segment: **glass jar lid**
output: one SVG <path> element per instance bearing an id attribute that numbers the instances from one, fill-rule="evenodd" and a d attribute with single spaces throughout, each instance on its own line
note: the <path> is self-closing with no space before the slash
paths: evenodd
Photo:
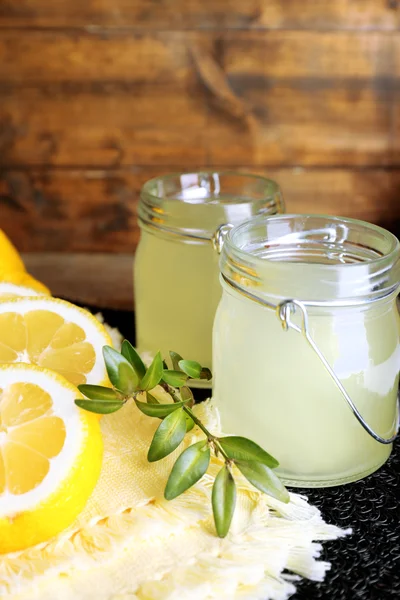
<path id="1" fill-rule="evenodd" d="M 204 171 L 191 173 L 176 173 L 154 178 L 146 182 L 142 187 L 138 212 L 140 225 L 155 227 L 165 232 L 196 240 L 211 240 L 218 226 L 227 223 L 238 224 L 258 214 L 269 215 L 284 211 L 284 201 L 279 187 L 276 182 L 261 176 L 231 171 Z"/>
<path id="2" fill-rule="evenodd" d="M 272 299 L 278 303 L 287 299 L 296 299 L 310 305 L 319 303 L 340 304 L 358 303 L 379 298 L 396 291 L 400 284 L 400 244 L 397 238 L 385 229 L 360 220 L 321 215 L 280 215 L 267 218 L 256 217 L 232 229 L 225 239 L 220 265 L 223 276 L 237 287 L 241 287 L 262 299 Z"/>

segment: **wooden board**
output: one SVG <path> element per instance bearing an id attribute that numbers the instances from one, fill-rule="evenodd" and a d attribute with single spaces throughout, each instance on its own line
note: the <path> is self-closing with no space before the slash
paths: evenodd
<path id="1" fill-rule="evenodd" d="M 187 44 L 193 34 L 181 32 L 144 32 L 140 33 L 118 32 L 111 32 L 107 34 L 67 31 L 38 31 L 34 29 L 26 31 L 22 36 L 19 30 L 0 30 L 0 57 L 1 81 L 4 88 L 6 83 L 23 86 L 38 86 L 57 82 L 61 82 L 72 91 L 79 92 L 80 84 L 94 85 L 103 82 L 131 85 L 150 83 L 164 85 L 185 80 L 190 69 L 190 57 L 187 52 Z"/>
<path id="2" fill-rule="evenodd" d="M 248 31 L 219 33 L 177 32 L 140 35 L 120 34 L 112 36 L 73 34 L 3 32 L 0 43 L 0 165 L 36 165 L 113 167 L 127 165 L 179 164 L 184 166 L 252 164 L 258 166 L 300 165 L 341 166 L 359 165 L 384 166 L 400 164 L 400 155 L 394 144 L 393 118 L 397 97 L 399 34 L 361 33 L 275 32 Z"/>
<path id="3" fill-rule="evenodd" d="M 111 1 L 97 0 L 52 0 L 0 0 L 0 23 L 4 26 L 24 27 L 33 25 L 43 27 L 113 27 L 158 28 L 162 29 L 213 28 L 316 28 L 333 29 L 337 28 L 384 29 L 395 29 L 399 24 L 398 0 L 300 0 L 200 0 L 115 0 Z"/>
<path id="4" fill-rule="evenodd" d="M 83 171 L 56 170 L 11 171 L 3 172 L 0 182 L 0 226 L 12 239 L 22 252 L 89 252 L 134 253 L 139 234 L 136 219 L 136 210 L 140 188 L 144 181 L 163 172 L 159 167 L 102 171 L 98 170 Z M 306 169 L 300 168 L 258 169 L 247 169 L 268 176 L 280 183 L 284 193 L 288 212 L 334 214 L 359 218 L 383 225 L 398 233 L 400 232 L 400 204 L 399 200 L 400 170 L 370 169 Z M 171 166 L 166 171 L 177 171 L 177 167 Z"/>
<path id="5" fill-rule="evenodd" d="M 132 255 L 120 254 L 116 255 L 102 254 L 61 254 L 45 252 L 47 253 L 30 253 L 23 256 L 27 269 L 39 280 L 47 284 L 53 295 L 82 305 L 127 310 L 133 310 L 133 260 Z"/>
<path id="6" fill-rule="evenodd" d="M 0 31 L 0 45 L 1 85 L 5 92 L 11 86 L 49 88 L 51 83 L 63 84 L 68 91 L 79 93 L 83 83 L 89 88 L 100 82 L 112 84 L 170 86 L 187 83 L 190 73 L 202 57 L 208 57 L 230 77 L 247 74 L 249 79 L 263 76 L 273 80 L 301 78 L 330 79 L 333 83 L 339 78 L 349 81 L 395 76 L 394 69 L 398 68 L 400 32 L 383 32 L 254 31 L 188 32 L 183 31 L 163 32 L 146 31 L 141 33 L 122 31 L 100 33 L 34 30 L 23 33 L 17 30 Z"/>

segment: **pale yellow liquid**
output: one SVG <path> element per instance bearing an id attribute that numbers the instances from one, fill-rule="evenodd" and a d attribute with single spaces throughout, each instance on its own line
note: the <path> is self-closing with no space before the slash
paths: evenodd
<path id="1" fill-rule="evenodd" d="M 279 473 L 288 484 L 300 486 L 329 486 L 356 480 L 375 470 L 387 460 L 392 447 L 376 442 L 366 433 L 352 413 L 325 368 L 300 333 L 292 330 L 284 332 L 274 312 L 229 289 L 225 290 L 216 315 L 213 340 L 214 396 L 221 414 L 223 430 L 252 438 L 280 461 Z M 389 301 L 378 301 L 363 309 L 359 307 L 335 309 L 334 313 L 321 310 L 310 312 L 311 335 L 333 367 L 359 410 L 369 424 L 383 437 L 391 437 L 394 428 L 400 359 L 399 350 L 399 316 L 393 298 Z"/>
<path id="2" fill-rule="evenodd" d="M 139 351 L 155 353 L 160 349 L 164 359 L 170 350 L 176 351 L 185 358 L 198 361 L 203 366 L 211 368 L 212 336 L 212 325 L 218 303 L 221 296 L 221 290 L 218 278 L 218 254 L 213 248 L 211 242 L 197 243 L 188 243 L 173 237 L 163 238 L 143 230 L 141 240 L 136 254 L 134 268 L 135 292 L 136 303 L 135 308 L 137 344 Z"/>
<path id="3" fill-rule="evenodd" d="M 159 349 L 165 359 L 171 349 L 185 358 L 198 361 L 201 365 L 212 368 L 212 330 L 214 317 L 221 295 L 219 280 L 219 257 L 210 240 L 191 240 L 154 228 L 142 228 L 140 241 L 134 262 L 135 315 L 136 321 L 136 341 L 139 351 L 155 354 Z M 187 201 L 165 200 L 159 219 L 168 225 L 168 215 L 172 214 L 174 224 L 189 229 L 194 233 L 198 227 L 214 232 L 220 224 L 229 223 L 235 224 L 250 217 L 254 208 L 251 201 L 238 200 L 233 197 L 224 196 L 212 201 L 205 202 L 196 198 Z M 210 382 L 193 382 L 195 386 L 210 387 Z"/>

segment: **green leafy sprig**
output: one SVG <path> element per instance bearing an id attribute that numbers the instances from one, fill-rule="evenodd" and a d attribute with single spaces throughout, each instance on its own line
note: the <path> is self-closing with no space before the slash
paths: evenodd
<path id="1" fill-rule="evenodd" d="M 194 485 L 208 470 L 212 453 L 224 459 L 224 465 L 216 476 L 212 491 L 212 506 L 216 530 L 219 537 L 225 537 L 229 530 L 236 505 L 236 488 L 234 473 L 236 468 L 257 489 L 283 502 L 289 502 L 289 494 L 273 470 L 278 466 L 278 461 L 250 439 L 238 436 L 214 436 L 193 412 L 194 398 L 188 383 L 191 379 L 211 379 L 211 372 L 195 361 L 185 360 L 177 353 L 170 351 L 171 370 L 158 352 L 148 369 L 131 343 L 125 339 L 120 353 L 107 345 L 102 349 L 108 375 L 113 388 L 91 385 L 80 385 L 79 389 L 86 399 L 78 399 L 74 402 L 81 408 L 99 414 L 111 414 L 119 409 L 132 399 L 143 414 L 161 420 L 150 445 L 147 457 L 150 462 L 161 460 L 178 448 L 187 433 L 196 425 L 205 434 L 205 439 L 197 442 L 185 449 L 176 460 L 166 484 L 164 495 L 167 500 L 172 500 Z M 161 403 L 152 392 L 159 384 L 168 394 L 173 402 Z M 147 401 L 139 400 L 144 395 Z"/>

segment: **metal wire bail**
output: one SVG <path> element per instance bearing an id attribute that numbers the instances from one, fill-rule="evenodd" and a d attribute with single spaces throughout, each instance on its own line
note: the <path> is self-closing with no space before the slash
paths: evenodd
<path id="1" fill-rule="evenodd" d="M 233 227 L 233 225 L 228 223 L 229 224 L 223 224 L 218 227 L 214 233 L 211 239 L 214 248 L 219 255 L 221 253 L 224 242 L 226 236 Z"/>
<path id="2" fill-rule="evenodd" d="M 302 334 L 310 346 L 317 355 L 332 378 L 356 418 L 366 432 L 374 438 L 377 442 L 387 445 L 393 443 L 397 436 L 399 431 L 399 414 L 400 410 L 399 403 L 399 397 L 397 404 L 397 414 L 394 427 L 395 427 L 395 434 L 389 438 L 383 438 L 372 429 L 365 420 L 357 408 L 334 371 L 321 351 L 310 335 L 309 330 L 309 326 L 308 315 L 306 307 L 303 303 L 297 300 L 290 299 L 282 302 L 276 308 L 276 313 L 285 331 L 292 329 Z M 301 327 L 297 326 L 291 319 L 291 315 L 295 313 L 297 309 L 301 312 Z"/>

